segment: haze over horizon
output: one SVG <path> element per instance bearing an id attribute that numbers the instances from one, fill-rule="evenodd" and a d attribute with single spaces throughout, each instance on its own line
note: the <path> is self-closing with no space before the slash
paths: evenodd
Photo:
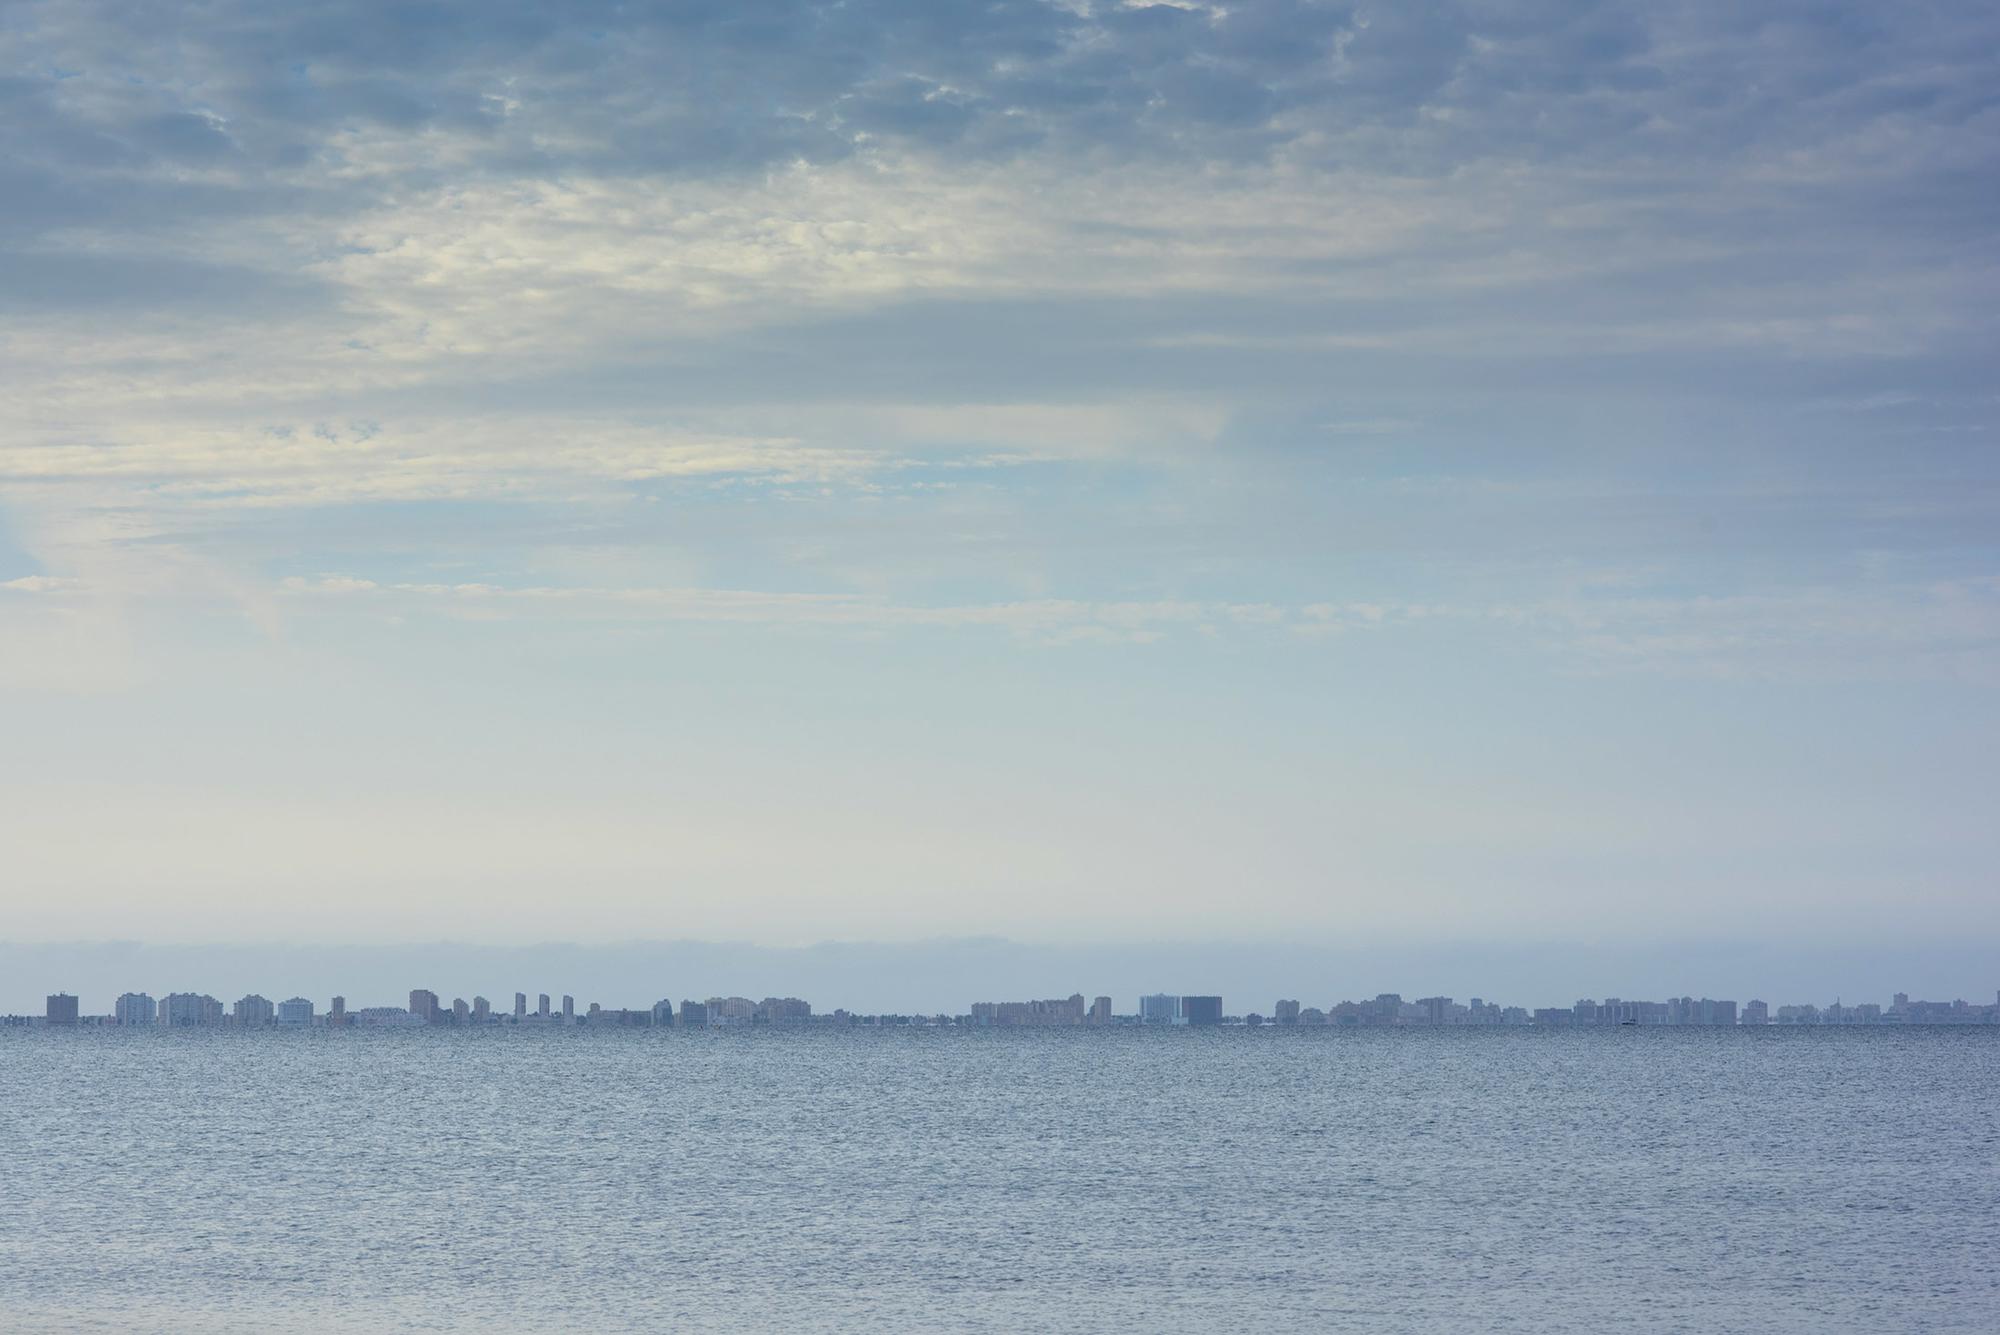
<path id="1" fill-rule="evenodd" d="M 0 939 L 25 952 L 77 942 L 749 941 L 767 946 L 996 936 L 1063 950 L 1135 942 L 1401 942 L 1446 956 L 1471 941 L 1521 958 L 1565 940 L 1700 975 L 1702 944 L 1855 962 L 1798 981 L 1866 981 L 1947 950 L 1944 985 L 1991 990 L 1964 961 L 2000 940 L 2000 457 L 1999 9 L 1945 4 L 1505 3 L 924 3 L 143 5 L 69 0 L 9 6 L 0 64 Z"/>
<path id="2" fill-rule="evenodd" d="M 443 998 L 484 996 L 505 1012 L 515 993 L 573 995 L 580 1012 L 593 1002 L 615 1009 L 730 995 L 803 997 L 819 1012 L 963 1015 L 974 1001 L 1112 995 L 1117 1014 L 1134 1013 L 1139 995 L 1156 993 L 1221 995 L 1229 1014 L 1270 1013 L 1279 996 L 1320 1007 L 1394 991 L 1409 1000 L 1436 994 L 1526 1007 L 1569 1006 L 1580 997 L 1660 1000 L 1682 995 L 1771 1004 L 1889 1003 L 1897 992 L 1932 1001 L 1993 1002 L 2000 980 L 1991 949 L 1977 942 L 1873 943 L 1832 949 L 1687 938 L 1642 943 L 1437 941 L 1212 941 L 1038 942 L 987 937 L 896 942 L 844 941 L 773 947 L 742 941 L 539 942 L 497 945 L 461 941 L 154 945 L 111 941 L 23 944 L 0 941 L 0 1013 L 39 1014 L 47 995 L 61 990 L 78 997 L 85 1014 L 105 1014 L 121 993 L 209 992 L 227 1003 L 242 995 L 305 996 L 323 1011 L 336 994 L 353 1008 L 402 1005 L 413 988 L 429 988 Z"/>

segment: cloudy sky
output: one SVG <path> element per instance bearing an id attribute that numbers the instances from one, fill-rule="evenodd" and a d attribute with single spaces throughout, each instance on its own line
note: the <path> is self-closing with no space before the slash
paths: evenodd
<path id="1" fill-rule="evenodd" d="M 775 944 L 987 932 L 1030 940 L 1697 937 L 1840 943 L 2000 932 L 2000 459 L 2000 10 L 1956 3 L 1037 3 L 112 3 L 18 0 L 0 11 L 0 865 L 11 939 L 314 940 L 742 938 Z"/>

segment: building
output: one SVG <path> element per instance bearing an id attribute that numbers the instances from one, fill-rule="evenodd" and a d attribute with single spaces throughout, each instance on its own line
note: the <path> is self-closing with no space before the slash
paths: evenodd
<path id="1" fill-rule="evenodd" d="M 1664 1004 L 1664 1023 L 1676 1025 L 1707 1026 L 1734 1026 L 1737 1022 L 1737 1003 L 1730 1000 L 1718 1000 L 1704 997 L 1698 1001 L 1688 995 L 1670 999 Z"/>
<path id="2" fill-rule="evenodd" d="M 471 1012 L 468 1003 L 462 998 L 455 998 L 452 1004 L 451 1013 L 452 1024 L 463 1026 L 469 1022 Z"/>
<path id="3" fill-rule="evenodd" d="M 491 1006 L 489 1000 L 481 996 L 476 995 L 472 1001 L 471 1014 L 472 1021 L 477 1024 L 488 1024 L 491 1019 Z"/>
<path id="4" fill-rule="evenodd" d="M 1176 1023 L 1193 1026 L 1213 1026 L 1221 1024 L 1223 1015 L 1222 997 L 1217 996 L 1182 996 L 1180 1002 Z"/>
<path id="5" fill-rule="evenodd" d="M 1423 1011 L 1423 1023 L 1433 1026 L 1441 1026 L 1445 1024 L 1454 1004 L 1452 998 L 1439 996 L 1418 999 L 1415 1004 Z"/>
<path id="6" fill-rule="evenodd" d="M 443 1020 L 439 999 L 434 992 L 424 989 L 415 989 L 410 992 L 408 1011 L 421 1022 L 427 1024 L 437 1024 Z"/>
<path id="7" fill-rule="evenodd" d="M 310 1026 L 314 1020 L 314 1005 L 309 999 L 295 996 L 280 1003 L 276 1006 L 275 1021 L 280 1026 L 289 1028 Z M 344 998 L 335 997 L 334 1002 L 335 1009 L 332 1015 L 338 1015 L 343 1023 L 345 1019 Z M 330 1014 L 329 1024 L 334 1026 L 335 1022 Z"/>
<path id="8" fill-rule="evenodd" d="M 1112 999 L 1108 996 L 1097 996 L 1092 1002 L 1088 1016 L 1088 1023 L 1099 1028 L 1113 1024 Z"/>
<path id="9" fill-rule="evenodd" d="M 605 1009 L 593 1002 L 587 1017 L 590 1027 L 650 1027 L 653 1023 L 653 1014 L 650 1010 L 620 1009 Z"/>
<path id="10" fill-rule="evenodd" d="M 1292 1025 L 1298 1022 L 1300 1014 L 1300 1002 L 1295 999 L 1280 999 L 1274 1005 L 1273 1018 L 1275 1023 L 1282 1025 Z"/>
<path id="11" fill-rule="evenodd" d="M 46 996 L 44 1024 L 49 1025 L 75 1026 L 78 1020 L 78 998 L 65 992 Z"/>
<path id="12" fill-rule="evenodd" d="M 674 1004 L 668 997 L 655 1002 L 652 1008 L 653 1023 L 654 1027 L 671 1027 L 674 1021 Z"/>
<path id="13" fill-rule="evenodd" d="M 527 998 L 525 993 L 517 992 L 514 1001 L 514 1017 L 516 1024 L 526 1020 L 527 1010 Z"/>
<path id="14" fill-rule="evenodd" d="M 757 1004 L 743 997 L 711 997 L 705 1001 L 706 1022 L 709 1027 L 729 1027 L 748 1026 L 754 1021 Z"/>
<path id="15" fill-rule="evenodd" d="M 971 1017 L 975 1025 L 1001 1027 L 1082 1025 L 1087 1018 L 1082 994 L 1073 994 L 1068 999 L 997 1003 L 987 1002 L 975 1003 L 971 1009 Z"/>
<path id="16" fill-rule="evenodd" d="M 1377 995 L 1372 1001 L 1356 1003 L 1343 1002 L 1333 1009 L 1338 1023 L 1377 1026 L 1392 1026 L 1403 1022 L 1405 1007 L 1400 994 L 1386 993 Z"/>
<path id="17" fill-rule="evenodd" d="M 128 992 L 119 996 L 114 1007 L 114 1022 L 121 1027 L 152 1026 L 158 1023 L 158 1009 L 154 998 L 147 994 Z"/>
<path id="18" fill-rule="evenodd" d="M 1768 1004 L 1762 1000 L 1754 999 L 1744 1004 L 1739 1022 L 1744 1025 L 1764 1026 L 1769 1024 L 1770 1017 Z"/>
<path id="19" fill-rule="evenodd" d="M 275 1021 L 275 1010 L 272 1003 L 261 995 L 251 994 L 239 999 L 233 1006 L 232 1022 L 239 1027 L 267 1027 Z"/>
<path id="20" fill-rule="evenodd" d="M 1143 1024 L 1173 1024 L 1178 1016 L 1179 998 L 1169 994 L 1152 994 L 1139 998 L 1139 1018 Z"/>
<path id="21" fill-rule="evenodd" d="M 566 994 L 562 998 L 562 1020 L 564 1024 L 575 1024 L 575 1008 L 573 996 Z"/>
<path id="22" fill-rule="evenodd" d="M 551 1002 L 549 994 L 538 994 L 538 1004 L 536 1014 L 537 1018 L 543 1021 L 549 1020 L 551 1015 Z"/>
<path id="23" fill-rule="evenodd" d="M 223 1019 L 223 1006 L 217 999 L 203 994 L 171 993 L 159 1003 L 159 1023 L 168 1028 L 201 1027 L 221 1024 Z"/>
<path id="24" fill-rule="evenodd" d="M 682 1027 L 697 1028 L 705 1027 L 707 1023 L 707 1009 L 704 1003 L 684 999 L 680 1006 L 679 1022 Z"/>
<path id="25" fill-rule="evenodd" d="M 391 1007 L 366 1007 L 352 1013 L 352 1023 L 359 1027 L 417 1027 L 426 1023 L 423 1019 L 407 1009 Z"/>
<path id="26" fill-rule="evenodd" d="M 331 1000 L 328 1018 L 328 1027 L 337 1028 L 345 1027 L 348 1023 L 349 1019 L 346 1009 L 344 996 L 335 995 Z"/>
<path id="27" fill-rule="evenodd" d="M 777 998 L 768 997 L 759 1002 L 753 1022 L 763 1024 L 808 1024 L 812 1017 L 812 1008 L 808 1002 L 794 997 Z"/>

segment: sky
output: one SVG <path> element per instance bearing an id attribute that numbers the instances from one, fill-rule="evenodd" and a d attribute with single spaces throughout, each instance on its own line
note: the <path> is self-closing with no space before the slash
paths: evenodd
<path id="1" fill-rule="evenodd" d="M 0 930 L 10 942 L 871 942 L 1491 944 L 1821 952 L 1832 958 L 2000 943 L 2000 458 L 2000 9 L 1932 3 L 1036 3 L 115 3 L 18 0 L 0 12 Z"/>

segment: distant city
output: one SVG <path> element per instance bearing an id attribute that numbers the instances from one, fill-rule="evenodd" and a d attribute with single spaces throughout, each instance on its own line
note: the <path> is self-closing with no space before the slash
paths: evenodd
<path id="1" fill-rule="evenodd" d="M 761 1027 L 917 1027 L 944 1028 L 1289 1026 L 1355 1028 L 1685 1026 L 1862 1026 L 2000 1024 L 2000 993 L 1993 1004 L 1916 1000 L 1898 992 L 1890 1003 L 1769 1004 L 1684 996 L 1661 1001 L 1581 999 L 1569 1007 L 1525 1009 L 1472 998 L 1463 1004 L 1442 995 L 1407 1001 L 1393 992 L 1319 1008 L 1279 998 L 1268 1013 L 1227 1014 L 1221 996 L 1162 993 L 1140 996 L 1134 1012 L 1116 1013 L 1111 996 L 975 1003 L 964 1014 L 858 1014 L 839 1009 L 821 1013 L 797 997 L 710 997 L 702 1001 L 662 999 L 643 1009 L 605 1007 L 594 1002 L 578 1011 L 572 996 L 514 994 L 511 1009 L 495 1009 L 484 995 L 444 1003 L 435 991 L 415 989 L 404 1006 L 348 1007 L 343 996 L 334 996 L 324 1009 L 303 996 L 276 1002 L 252 993 L 227 1004 L 205 993 L 175 992 L 158 999 L 142 991 L 120 994 L 107 1014 L 83 1014 L 78 997 L 65 993 L 48 995 L 43 1015 L 0 1015 L 0 1027 L 273 1029 L 419 1027 L 578 1027 L 717 1029 Z"/>

